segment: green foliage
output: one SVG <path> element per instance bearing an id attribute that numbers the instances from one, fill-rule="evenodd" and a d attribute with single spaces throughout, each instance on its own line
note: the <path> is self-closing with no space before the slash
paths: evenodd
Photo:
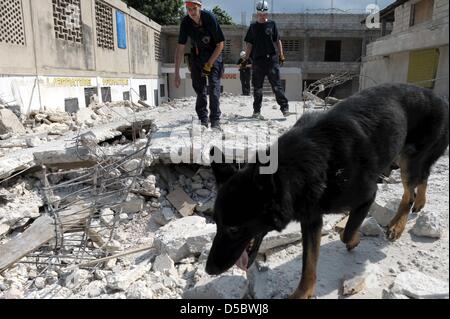
<path id="1" fill-rule="evenodd" d="M 124 0 L 128 5 L 139 11 L 154 21 L 161 25 L 169 25 L 178 24 L 180 20 L 184 15 L 184 2 L 181 0 Z"/>
<path id="2" fill-rule="evenodd" d="M 220 8 L 219 6 L 215 6 L 212 10 L 212 12 L 216 17 L 220 25 L 233 25 L 232 17 L 225 11 L 221 9 Z"/>

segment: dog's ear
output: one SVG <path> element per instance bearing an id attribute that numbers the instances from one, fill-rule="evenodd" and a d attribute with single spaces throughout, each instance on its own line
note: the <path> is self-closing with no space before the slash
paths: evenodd
<path id="1" fill-rule="evenodd" d="M 233 164 L 225 163 L 225 158 L 224 154 L 220 150 L 220 149 L 215 146 L 210 149 L 210 161 L 212 170 L 216 180 L 217 185 L 219 186 L 223 184 L 237 172 L 236 168 Z"/>

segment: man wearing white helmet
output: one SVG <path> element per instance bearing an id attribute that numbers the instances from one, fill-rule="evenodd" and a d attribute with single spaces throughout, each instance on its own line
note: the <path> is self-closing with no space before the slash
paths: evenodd
<path id="1" fill-rule="evenodd" d="M 219 121 L 221 116 L 220 105 L 220 96 L 221 86 L 220 81 L 223 71 L 223 66 L 222 51 L 224 47 L 224 35 L 214 15 L 210 12 L 202 10 L 202 0 L 193 0 L 191 1 L 185 1 L 186 8 L 188 15 L 184 17 L 181 23 L 179 37 L 175 55 L 175 85 L 178 89 L 181 83 L 180 72 L 180 67 L 188 38 L 190 38 L 192 46 L 191 53 L 190 66 L 192 82 L 193 87 L 197 95 L 196 108 L 197 115 L 203 126 L 208 127 L 207 92 L 209 95 L 209 106 L 210 110 L 209 119 L 211 123 L 211 128 L 215 128 L 220 129 Z M 209 84 L 207 87 L 207 77 Z"/>
<path id="2" fill-rule="evenodd" d="M 256 6 L 257 16 L 257 21 L 251 24 L 246 35 L 245 40 L 247 44 L 246 49 L 246 59 L 252 57 L 252 83 L 254 90 L 254 101 L 253 106 L 254 110 L 253 117 L 263 119 L 261 112 L 263 93 L 263 85 L 265 77 L 267 76 L 277 101 L 284 116 L 290 115 L 288 102 L 281 84 L 279 67 L 285 62 L 283 49 L 275 21 L 268 20 L 268 1 L 259 1 Z"/>
<path id="3" fill-rule="evenodd" d="M 246 60 L 246 53 L 245 51 L 241 51 L 240 55 L 240 59 L 238 60 L 237 65 L 239 65 L 240 77 L 242 88 L 242 94 L 245 95 L 250 95 L 250 90 L 251 68 L 250 60 Z"/>

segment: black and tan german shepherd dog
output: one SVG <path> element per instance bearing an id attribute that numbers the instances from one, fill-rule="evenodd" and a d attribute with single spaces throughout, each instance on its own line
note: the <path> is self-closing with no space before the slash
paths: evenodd
<path id="1" fill-rule="evenodd" d="M 303 262 L 300 284 L 290 298 L 310 298 L 315 294 L 316 270 L 321 238 L 322 214 L 349 211 L 349 218 L 341 237 L 348 250 L 355 248 L 360 242 L 359 228 L 376 196 L 378 177 L 395 162 L 400 166 L 404 193 L 396 214 L 388 226 L 387 235 L 390 240 L 397 240 L 404 230 L 409 211 L 418 212 L 425 206 L 427 182 L 432 166 L 445 151 L 449 143 L 449 117 L 448 103 L 429 90 L 410 85 L 398 84 L 385 84 L 364 90 L 337 104 L 327 112 L 313 112 L 303 115 L 293 127 L 278 139 L 278 170 L 273 174 L 260 174 L 258 168 L 261 164 L 248 164 L 243 170 L 236 170 L 234 165 L 214 162 L 210 163 L 219 188 L 214 209 L 214 219 L 217 225 L 217 232 L 210 250 L 206 266 L 207 273 L 217 275 L 227 270 L 235 264 L 246 270 L 253 263 L 263 238 L 268 232 L 274 230 L 281 231 L 290 221 L 300 221 L 302 230 Z M 221 152 L 216 147 L 211 152 Z"/>

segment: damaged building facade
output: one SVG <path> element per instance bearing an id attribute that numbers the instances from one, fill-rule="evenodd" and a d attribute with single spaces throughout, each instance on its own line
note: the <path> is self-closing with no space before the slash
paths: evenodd
<path id="1" fill-rule="evenodd" d="M 323 13 L 317 13 L 312 12 L 297 14 L 272 14 L 270 18 L 276 22 L 286 55 L 286 62 L 280 69 L 281 81 L 289 100 L 302 100 L 302 90 L 313 82 L 331 75 L 337 75 L 347 72 L 351 75 L 349 81 L 335 88 L 331 94 L 339 98 L 344 98 L 358 91 L 361 62 L 361 56 L 365 54 L 366 45 L 380 36 L 380 31 L 375 29 L 368 29 L 365 25 L 361 25 L 360 21 L 366 18 L 367 14 Z M 235 94 L 241 94 L 238 66 L 236 64 L 239 58 L 239 53 L 245 46 L 244 40 L 248 27 L 237 25 L 229 26 L 221 26 L 226 38 L 224 52 L 225 71 L 222 81 L 223 91 Z M 165 47 L 163 48 L 164 56 L 162 72 L 168 75 L 171 95 L 175 97 L 194 95 L 187 65 L 183 64 L 180 70 L 182 81 L 180 88 L 175 88 L 173 84 L 174 72 L 174 54 L 179 32 L 179 26 L 164 26 L 162 30 Z M 266 79 L 264 86 L 264 94 L 271 93 L 270 85 Z M 190 46 L 188 45 L 186 51 L 187 54 Z"/>
<path id="2" fill-rule="evenodd" d="M 433 89 L 437 93 L 448 98 L 449 92 L 449 2 L 445 0 L 398 0 L 380 12 L 380 16 L 382 25 L 393 24 L 392 33 L 384 32 L 384 36 L 367 46 L 367 53 L 363 60 L 361 85 L 362 89 L 386 82 L 394 82 L 409 83 Z"/>
<path id="3" fill-rule="evenodd" d="M 23 114 L 41 110 L 52 110 L 74 112 L 89 105 L 92 99 L 101 102 L 124 100 L 143 101 L 151 105 L 157 105 L 167 97 L 166 82 L 159 70 L 160 26 L 119 0 L 86 1 L 80 0 L 43 0 L 39 1 L 23 0 L 1 0 L 0 5 L 0 97 L 2 104 L 18 106 Z"/>

